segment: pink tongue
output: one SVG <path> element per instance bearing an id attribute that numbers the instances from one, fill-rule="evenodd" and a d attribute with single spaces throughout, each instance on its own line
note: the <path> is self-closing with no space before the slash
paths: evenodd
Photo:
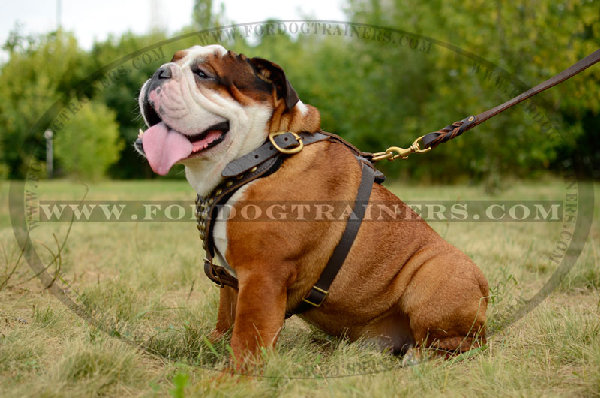
<path id="1" fill-rule="evenodd" d="M 145 131 L 142 137 L 143 150 L 150 165 L 154 172 L 161 175 L 166 175 L 170 169 L 176 162 L 189 156 L 195 149 L 190 141 L 182 135 L 174 131 L 168 129 L 164 123 L 160 123 L 151 127 Z"/>

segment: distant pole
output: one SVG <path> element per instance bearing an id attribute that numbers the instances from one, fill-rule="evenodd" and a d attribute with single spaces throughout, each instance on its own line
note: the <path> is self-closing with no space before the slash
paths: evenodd
<path id="1" fill-rule="evenodd" d="M 46 162 L 47 174 L 48 178 L 52 178 L 53 176 L 53 133 L 51 130 L 47 130 L 44 132 L 44 136 L 46 140 L 46 150 L 47 148 Z"/>
<path id="2" fill-rule="evenodd" d="M 62 5 L 62 1 L 60 0 L 56 0 L 56 29 L 57 31 L 60 30 L 61 26 L 61 21 Z"/>

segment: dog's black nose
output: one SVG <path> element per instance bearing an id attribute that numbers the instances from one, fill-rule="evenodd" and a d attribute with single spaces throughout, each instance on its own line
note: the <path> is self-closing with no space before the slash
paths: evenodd
<path id="1" fill-rule="evenodd" d="M 158 79 L 169 79 L 173 76 L 172 75 L 170 67 L 166 66 L 165 66 L 158 69 L 157 74 Z"/>

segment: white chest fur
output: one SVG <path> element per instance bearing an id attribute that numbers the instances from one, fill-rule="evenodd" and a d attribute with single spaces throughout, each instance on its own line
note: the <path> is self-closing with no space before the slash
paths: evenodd
<path id="1" fill-rule="evenodd" d="M 229 244 L 227 234 L 227 223 L 230 213 L 230 209 L 234 207 L 237 202 L 244 200 L 246 190 L 257 181 L 253 181 L 245 185 L 235 192 L 227 202 L 219 210 L 217 219 L 214 225 L 213 236 L 215 246 L 218 252 L 217 256 L 222 266 L 225 267 L 232 276 L 236 276 L 235 270 L 229 264 L 226 258 L 227 248 Z"/>

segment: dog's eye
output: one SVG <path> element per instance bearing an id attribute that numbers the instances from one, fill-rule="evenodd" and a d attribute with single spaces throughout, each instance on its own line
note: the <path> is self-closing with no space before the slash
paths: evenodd
<path id="1" fill-rule="evenodd" d="M 204 71 L 197 67 L 192 68 L 192 73 L 201 79 L 205 79 L 209 77 Z"/>

